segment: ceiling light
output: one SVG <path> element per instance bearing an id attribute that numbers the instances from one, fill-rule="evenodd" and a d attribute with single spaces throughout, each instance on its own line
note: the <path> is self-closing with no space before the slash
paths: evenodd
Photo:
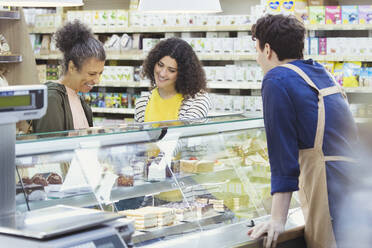
<path id="1" fill-rule="evenodd" d="M 4 6 L 33 7 L 56 7 L 75 6 L 80 6 L 84 5 L 83 0 L 0 0 L 0 6 Z"/>
<path id="2" fill-rule="evenodd" d="M 222 11 L 219 0 L 140 0 L 138 11 L 158 13 L 160 12 L 173 13 L 217 13 Z"/>

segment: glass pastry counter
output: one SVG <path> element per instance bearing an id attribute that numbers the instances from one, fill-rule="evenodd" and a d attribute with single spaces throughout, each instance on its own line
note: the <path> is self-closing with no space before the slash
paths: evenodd
<path id="1" fill-rule="evenodd" d="M 216 242 L 214 247 L 232 247 L 241 244 L 254 244 L 246 234 L 249 226 L 268 217 L 271 205 L 270 186 L 270 173 L 263 119 L 240 115 L 230 115 L 192 121 L 174 121 L 91 128 L 85 130 L 17 136 L 16 147 L 17 183 L 17 211 L 33 210 L 60 204 L 91 208 L 98 208 L 108 211 L 116 211 L 128 218 L 134 219 L 136 230 L 132 240 L 136 247 L 195 247 L 206 246 L 206 240 L 212 239 Z M 291 228 L 304 225 L 295 196 L 287 228 Z"/>

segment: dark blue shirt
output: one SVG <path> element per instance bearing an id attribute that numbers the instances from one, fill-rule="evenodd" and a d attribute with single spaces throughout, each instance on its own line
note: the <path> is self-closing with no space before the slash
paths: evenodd
<path id="1" fill-rule="evenodd" d="M 262 89 L 265 129 L 266 129 L 268 148 L 271 170 L 271 193 L 282 192 L 290 192 L 298 190 L 298 178 L 300 173 L 298 159 L 300 149 L 312 148 L 314 145 L 317 123 L 318 111 L 318 93 L 312 88 L 295 72 L 287 68 L 281 67 L 275 67 L 266 74 L 263 80 Z M 335 94 L 324 97 L 325 107 L 325 115 L 326 119 L 323 149 L 325 156 L 349 156 L 353 157 L 353 144 L 357 139 L 357 133 L 355 124 L 347 103 L 341 94 Z M 334 82 L 322 65 L 311 60 L 296 60 L 291 63 L 301 68 L 312 80 L 319 89 L 334 86 Z"/>

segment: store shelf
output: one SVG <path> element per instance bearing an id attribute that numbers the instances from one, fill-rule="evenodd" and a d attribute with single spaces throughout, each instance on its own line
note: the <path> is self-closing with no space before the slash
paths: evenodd
<path id="1" fill-rule="evenodd" d="M 210 111 L 208 114 L 209 117 L 216 116 L 234 115 L 237 115 L 245 113 L 242 111 Z"/>
<path id="2" fill-rule="evenodd" d="M 308 30 L 372 30 L 372 24 L 308 24 L 306 25 L 305 25 Z"/>
<path id="3" fill-rule="evenodd" d="M 372 93 L 372 87 L 344 87 L 345 92 L 348 93 Z"/>
<path id="4" fill-rule="evenodd" d="M 102 113 L 119 114 L 131 114 L 133 115 L 135 110 L 134 109 L 122 108 L 101 108 L 93 107 L 92 110 L 93 113 Z"/>
<path id="5" fill-rule="evenodd" d="M 228 211 L 223 213 L 218 213 L 212 216 L 207 217 L 193 221 L 185 222 L 180 222 L 180 224 L 176 224 L 171 226 L 168 226 L 146 230 L 142 232 L 137 232 L 132 236 L 132 240 L 134 244 L 135 244 L 158 238 L 185 233 L 193 231 L 200 230 L 200 227 L 206 226 L 223 222 L 234 219 L 234 213 Z"/>
<path id="6" fill-rule="evenodd" d="M 135 181 L 135 185 L 132 187 L 117 187 L 111 191 L 111 200 L 115 201 L 127 199 L 164 192 L 179 188 L 174 179 L 168 179 L 158 182 L 141 182 Z M 70 197 L 58 199 L 52 199 L 44 201 L 35 201 L 29 202 L 30 208 L 32 210 L 53 206 L 60 204 L 80 207 L 85 206 L 92 206 L 97 205 L 97 201 L 93 193 L 88 193 L 80 195 L 71 195 Z M 205 173 L 194 175 L 185 176 L 178 178 L 178 182 L 182 187 L 186 187 L 200 184 L 200 182 L 218 182 L 236 178 L 237 176 L 234 169 L 224 169 L 226 170 L 216 171 L 209 173 Z M 17 204 L 17 210 L 22 211 L 27 211 L 26 204 Z M 243 170 L 248 171 L 248 167 Z"/>
<path id="7" fill-rule="evenodd" d="M 207 85 L 209 89 L 261 89 L 261 82 L 242 82 L 224 81 L 219 81 L 217 82 L 208 82 L 208 85 Z"/>
<path id="8" fill-rule="evenodd" d="M 57 30 L 57 28 L 55 27 L 28 27 L 29 33 L 42 34 L 51 34 L 56 32 Z"/>
<path id="9" fill-rule="evenodd" d="M 154 27 L 156 26 L 146 27 L 138 27 L 134 26 L 130 27 L 121 26 L 123 27 L 112 26 L 92 27 L 92 31 L 95 33 L 155 33 L 178 32 L 204 32 L 227 31 L 249 31 L 252 25 L 247 25 L 217 26 L 209 26 L 160 26 Z M 30 33 L 38 33 L 42 34 L 55 33 L 57 28 L 53 27 L 30 27 L 29 30 Z"/>
<path id="10" fill-rule="evenodd" d="M 337 55 L 334 54 L 330 55 L 304 55 L 305 59 L 311 59 L 319 61 L 358 61 L 367 62 L 372 61 L 372 55 L 345 55 L 339 54 Z"/>
<path id="11" fill-rule="evenodd" d="M 250 60 L 256 60 L 256 54 L 238 54 L 228 53 L 212 54 L 198 53 L 199 60 L 222 61 L 227 61 Z M 113 53 L 107 52 L 107 60 L 143 60 L 147 57 L 147 53 L 140 50 L 132 50 L 121 53 Z M 44 55 L 36 54 L 35 57 L 36 59 L 47 60 L 57 60 L 62 59 L 62 55 L 59 53 L 54 54 L 48 54 Z"/>
<path id="12" fill-rule="evenodd" d="M 103 82 L 101 81 L 99 85 L 96 86 L 101 87 L 122 87 L 139 88 L 144 88 L 149 87 L 151 86 L 149 82 L 144 82 L 146 81 L 140 82 L 142 81 L 124 82 Z"/>
<path id="13" fill-rule="evenodd" d="M 364 117 L 366 118 L 360 117 L 354 117 L 355 122 L 360 124 L 367 123 L 372 123 L 372 118 L 368 118 Z"/>
<path id="14" fill-rule="evenodd" d="M 0 63 L 17 63 L 22 62 L 22 57 L 21 55 L 17 55 L 13 54 L 14 55 L 0 55 Z"/>
<path id="15" fill-rule="evenodd" d="M 8 19 L 19 20 L 20 18 L 20 12 L 18 11 L 0 11 L 0 19 Z"/>

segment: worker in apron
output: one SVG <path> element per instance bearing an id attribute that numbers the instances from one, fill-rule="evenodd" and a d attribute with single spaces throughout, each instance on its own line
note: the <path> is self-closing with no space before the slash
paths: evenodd
<path id="1" fill-rule="evenodd" d="M 354 148 L 357 141 L 357 129 L 341 88 L 338 84 L 322 65 L 312 60 L 303 60 L 303 53 L 305 28 L 302 23 L 293 17 L 278 15 L 268 15 L 259 19 L 252 29 L 252 36 L 256 39 L 257 59 L 265 74 L 262 86 L 265 125 L 271 170 L 271 191 L 273 198 L 270 222 L 261 223 L 247 232 L 254 239 L 267 234 L 265 247 L 275 247 L 278 236 L 284 230 L 292 193 L 298 190 L 305 221 L 305 238 L 308 248 L 331 248 L 342 247 L 342 230 L 341 216 L 346 213 L 341 212 L 338 206 L 353 188 L 360 175 L 353 173 L 358 165 L 355 159 Z"/>

